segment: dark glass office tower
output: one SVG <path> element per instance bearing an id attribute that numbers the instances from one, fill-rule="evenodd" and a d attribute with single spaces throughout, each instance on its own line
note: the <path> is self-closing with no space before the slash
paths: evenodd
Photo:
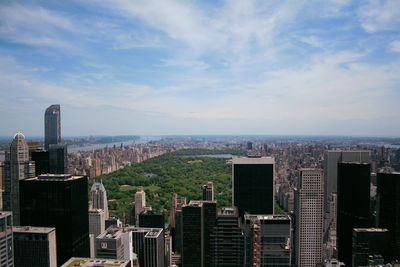
<path id="1" fill-rule="evenodd" d="M 88 182 L 86 176 L 74 176 L 66 175 L 45 175 L 20 181 L 21 217 L 21 224 L 24 225 L 48 227 L 55 227 L 57 234 L 56 240 L 57 248 L 57 263 L 63 263 L 72 257 L 90 257 L 89 245 L 88 192 Z"/>
<path id="2" fill-rule="evenodd" d="M 377 194 L 378 212 L 377 216 L 378 220 L 378 226 L 389 230 L 390 239 L 391 257 L 392 260 L 400 260 L 400 172 L 395 172 L 393 173 L 377 173 Z"/>
<path id="3" fill-rule="evenodd" d="M 150 228 L 160 228 L 164 229 L 165 225 L 164 217 L 164 213 L 160 211 L 146 210 L 147 211 L 142 211 L 139 215 L 139 227 Z"/>
<path id="4" fill-rule="evenodd" d="M 368 266 L 368 260 L 370 256 L 381 256 L 384 260 L 388 260 L 389 244 L 388 242 L 390 237 L 388 229 L 372 228 L 353 228 L 352 251 L 352 266 Z"/>
<path id="5" fill-rule="evenodd" d="M 50 144 L 49 147 L 49 173 L 54 174 L 65 174 L 69 172 L 68 169 L 67 144 Z"/>
<path id="6" fill-rule="evenodd" d="M 32 152 L 32 161 L 36 162 L 35 163 L 35 172 L 36 176 L 38 176 L 42 174 L 46 174 L 49 173 L 49 152 L 44 150 L 36 150 Z"/>
<path id="7" fill-rule="evenodd" d="M 52 105 L 46 109 L 45 114 L 45 149 L 48 150 L 50 144 L 59 144 L 61 141 L 61 133 L 60 112 L 60 105 L 56 104 L 57 105 Z"/>
<path id="8" fill-rule="evenodd" d="M 190 201 L 188 205 L 182 207 L 182 240 L 183 247 L 182 260 L 183 266 L 194 266 L 198 267 L 209 266 L 211 260 L 209 242 L 210 244 L 210 237 L 213 227 L 214 229 L 216 218 L 216 201 Z"/>
<path id="9" fill-rule="evenodd" d="M 201 235 L 202 223 L 201 218 L 202 208 L 200 204 L 196 205 L 193 203 L 189 203 L 189 205 L 182 208 L 182 238 L 183 242 L 182 251 L 182 260 L 183 266 L 188 267 L 192 266 L 197 267 L 203 266 L 202 263 L 202 239 Z"/>
<path id="10" fill-rule="evenodd" d="M 244 237 L 243 232 L 240 226 L 240 220 L 236 208 L 223 208 L 218 214 L 215 225 L 210 238 L 210 257 L 211 259 L 210 266 L 215 267 L 221 266 L 222 267 L 243 267 L 244 255 L 243 247 Z"/>
<path id="11" fill-rule="evenodd" d="M 352 236 L 353 228 L 365 228 L 370 227 L 370 164 L 364 163 L 338 163 L 337 208 L 337 243 L 338 257 L 340 261 L 344 262 L 347 266 L 351 266 L 352 260 Z"/>
<path id="12" fill-rule="evenodd" d="M 242 217 L 245 211 L 254 214 L 274 214 L 274 159 L 269 157 L 255 157 L 253 158 L 234 158 L 232 168 L 233 168 L 232 175 L 232 205 L 238 207 L 240 217 Z"/>

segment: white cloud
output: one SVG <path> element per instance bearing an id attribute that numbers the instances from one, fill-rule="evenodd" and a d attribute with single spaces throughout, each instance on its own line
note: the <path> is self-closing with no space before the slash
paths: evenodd
<path id="1" fill-rule="evenodd" d="M 390 47 L 391 51 L 400 53 L 400 42 L 399 40 L 395 40 L 397 41 L 394 41 L 390 43 Z"/>
<path id="2" fill-rule="evenodd" d="M 367 4 L 362 6 L 358 11 L 358 17 L 360 21 L 362 28 L 366 31 L 370 33 L 374 33 L 379 31 L 383 31 L 390 30 L 399 31 L 400 27 L 400 1 L 396 0 L 370 0 Z"/>

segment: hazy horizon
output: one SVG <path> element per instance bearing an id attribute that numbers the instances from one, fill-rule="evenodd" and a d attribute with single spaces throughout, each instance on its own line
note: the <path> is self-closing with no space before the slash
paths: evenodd
<path id="1" fill-rule="evenodd" d="M 2 1 L 0 7 L 0 136 L 11 136 L 19 130 L 27 136 L 42 136 L 44 131 L 44 110 L 52 104 L 61 104 L 61 136 L 118 135 L 261 135 L 316 136 L 395 137 L 400 136 L 400 18 L 400 2 L 395 0 L 381 1 L 344 1 L 340 0 L 319 2 L 301 1 L 180 1 L 176 0 L 156 1 L 60 1 L 23 1 Z"/>

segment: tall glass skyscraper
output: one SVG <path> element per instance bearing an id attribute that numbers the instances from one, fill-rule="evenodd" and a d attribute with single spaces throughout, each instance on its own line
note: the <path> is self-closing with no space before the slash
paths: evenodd
<path id="1" fill-rule="evenodd" d="M 245 212 L 253 214 L 274 214 L 274 158 L 270 157 L 241 157 L 237 158 L 233 158 L 232 173 L 232 205 L 237 207 L 241 218 Z"/>
<path id="2" fill-rule="evenodd" d="M 60 105 L 56 104 L 52 105 L 46 109 L 45 114 L 45 149 L 48 150 L 50 144 L 59 144 L 61 141 L 61 132 L 60 111 Z"/>

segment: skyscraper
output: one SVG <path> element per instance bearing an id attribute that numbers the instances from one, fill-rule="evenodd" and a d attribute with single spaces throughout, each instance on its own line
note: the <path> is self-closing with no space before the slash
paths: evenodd
<path id="1" fill-rule="evenodd" d="M 15 267 L 29 266 L 36 267 L 57 267 L 56 254 L 56 229 L 49 227 L 16 226 L 18 227 L 13 227 L 14 253 L 14 259 Z"/>
<path id="2" fill-rule="evenodd" d="M 52 105 L 47 108 L 45 112 L 45 149 L 48 150 L 50 144 L 59 144 L 61 141 L 61 132 L 60 111 L 60 106 L 61 105 L 57 104 L 56 105 Z"/>
<path id="3" fill-rule="evenodd" d="M 292 225 L 291 218 L 287 215 L 257 215 L 245 214 L 244 217 L 245 245 L 245 266 L 258 266 L 263 267 L 272 266 L 276 267 L 281 266 L 288 267 L 292 267 L 291 257 L 292 259 Z"/>
<path id="4" fill-rule="evenodd" d="M 66 174 L 69 172 L 68 167 L 67 144 L 50 144 L 48 149 L 49 153 L 49 173 L 54 174 Z"/>
<path id="5" fill-rule="evenodd" d="M 233 158 L 232 173 L 232 205 L 238 207 L 239 215 L 242 217 L 245 211 L 254 214 L 274 214 L 274 158 L 268 157 L 256 157 L 246 158 L 240 157 L 238 158 Z"/>
<path id="6" fill-rule="evenodd" d="M 210 260 L 211 258 L 210 266 L 215 267 L 242 267 L 244 255 L 243 247 L 244 237 L 243 232 L 240 226 L 240 219 L 236 208 L 224 208 L 218 212 L 215 226 L 210 237 Z"/>
<path id="7" fill-rule="evenodd" d="M 144 209 L 146 205 L 146 195 L 143 189 L 143 186 L 139 186 L 137 187 L 137 191 L 135 194 L 135 215 L 136 223 L 135 225 L 139 226 L 139 215 Z"/>
<path id="8" fill-rule="evenodd" d="M 89 234 L 92 234 L 94 238 L 98 236 L 100 234 L 105 231 L 105 214 L 103 210 L 99 209 L 90 209 L 89 212 Z"/>
<path id="9" fill-rule="evenodd" d="M 100 209 L 104 211 L 105 219 L 108 219 L 109 217 L 108 204 L 106 191 L 104 185 L 101 183 L 96 182 L 92 185 L 90 193 L 91 196 L 91 200 L 93 209 Z"/>
<path id="10" fill-rule="evenodd" d="M 68 174 L 60 175 L 46 174 L 38 177 L 26 179 L 20 181 L 21 215 L 21 224 L 26 225 L 48 227 L 55 227 L 57 232 L 56 242 L 57 244 L 57 262 L 61 264 L 73 256 L 80 257 L 89 257 L 90 252 L 89 239 L 88 197 L 88 182 L 86 176 L 73 176 Z"/>
<path id="11" fill-rule="evenodd" d="M 5 189 L 3 197 L 3 209 L 6 210 L 12 211 L 13 221 L 14 225 L 20 225 L 20 190 L 19 181 L 26 178 L 34 176 L 35 171 L 34 167 L 34 163 L 29 161 L 28 150 L 27 144 L 25 140 L 25 136 L 21 133 L 16 133 L 10 147 L 10 153 L 6 153 L 6 156 L 4 170 L 4 187 Z"/>
<path id="12" fill-rule="evenodd" d="M 211 258 L 210 255 L 210 237 L 212 230 L 215 225 L 216 215 L 216 201 L 190 201 L 188 205 L 182 207 L 182 238 L 183 242 L 182 253 L 182 260 L 183 266 L 194 266 L 201 267 L 210 265 Z"/>
<path id="13" fill-rule="evenodd" d="M 322 169 L 300 169 L 299 186 L 295 192 L 296 200 L 295 217 L 296 215 L 296 263 L 298 267 L 313 267 L 322 262 L 323 235 L 324 217 L 324 208 L 323 204 L 324 198 L 323 173 Z"/>
<path id="14" fill-rule="evenodd" d="M 377 194 L 378 212 L 377 216 L 378 222 L 378 226 L 389 230 L 390 241 L 391 260 L 400 260 L 400 172 L 384 173 L 382 172 L 377 174 Z"/>
<path id="15" fill-rule="evenodd" d="M 370 227 L 370 164 L 364 163 L 338 163 L 337 206 L 337 241 L 338 259 L 346 264 L 346 266 L 351 266 L 352 258 L 352 240 L 353 228 L 365 228 Z"/>
<path id="16" fill-rule="evenodd" d="M 13 224 L 12 220 L 12 216 L 11 212 L 6 211 L 6 212 L 2 211 L 1 213 L 0 211 L 0 266 L 5 267 L 13 267 L 14 265 L 13 254 L 13 233 L 12 228 Z"/>
<path id="17" fill-rule="evenodd" d="M 164 266 L 165 258 L 164 230 L 161 228 L 153 228 L 131 227 L 127 227 L 125 231 L 131 231 L 132 237 L 133 251 L 138 255 L 139 261 L 139 266 L 143 267 Z"/>
<path id="18" fill-rule="evenodd" d="M 352 245 L 352 266 L 368 266 L 368 260 L 370 256 L 378 256 L 389 261 L 388 255 L 390 251 L 389 247 L 390 247 L 389 239 L 390 235 L 388 229 L 372 228 L 353 228 Z"/>
<path id="19" fill-rule="evenodd" d="M 204 184 L 202 188 L 203 190 L 203 200 L 209 201 L 213 201 L 214 199 L 214 187 L 213 182 L 208 182 L 205 186 Z"/>

